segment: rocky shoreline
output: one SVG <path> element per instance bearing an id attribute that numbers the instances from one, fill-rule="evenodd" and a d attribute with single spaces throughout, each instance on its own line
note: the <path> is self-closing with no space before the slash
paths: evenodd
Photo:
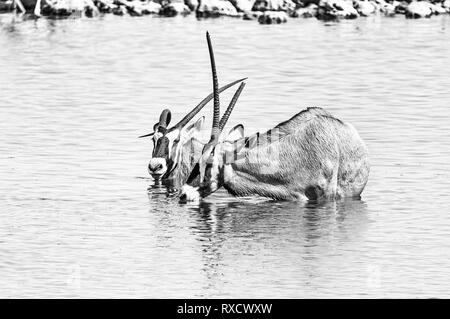
<path id="1" fill-rule="evenodd" d="M 46 16 L 56 18 L 72 16 L 81 16 L 92 17 L 105 14 L 140 16 L 145 15 L 157 15 L 167 17 L 182 15 L 195 14 L 197 18 L 204 18 L 226 16 L 250 20 L 256 20 L 262 24 L 274 24 L 285 23 L 291 18 L 316 18 L 322 20 L 352 19 L 374 15 L 381 15 L 388 16 L 403 15 L 407 18 L 429 18 L 434 15 L 450 13 L 450 0 L 411 1 L 383 0 L 130 0 L 0 0 L 0 12 L 9 12 L 14 10 L 25 13 L 40 16 Z"/>

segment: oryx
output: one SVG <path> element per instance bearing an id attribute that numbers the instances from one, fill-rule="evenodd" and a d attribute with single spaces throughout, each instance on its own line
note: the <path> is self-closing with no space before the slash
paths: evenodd
<path id="1" fill-rule="evenodd" d="M 259 195 L 275 199 L 298 200 L 334 199 L 342 197 L 359 197 L 367 182 L 370 168 L 367 148 L 357 132 L 351 125 L 343 122 L 320 108 L 309 108 L 262 134 L 258 133 L 249 137 L 243 137 L 243 125 L 238 125 L 233 128 L 225 141 L 219 142 L 220 129 L 219 120 L 220 109 L 217 78 L 212 47 L 208 33 L 207 35 L 212 69 L 214 102 L 213 121 L 210 140 L 204 147 L 200 158 L 190 174 L 187 184 L 183 186 L 180 199 L 190 201 L 205 197 L 222 187 L 235 196 Z M 193 182 L 199 175 L 201 184 L 197 187 Z"/>

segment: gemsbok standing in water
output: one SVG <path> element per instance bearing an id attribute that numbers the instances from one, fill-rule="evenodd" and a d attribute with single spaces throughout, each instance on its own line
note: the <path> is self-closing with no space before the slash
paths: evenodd
<path id="1" fill-rule="evenodd" d="M 167 109 L 163 110 L 160 116 L 159 122 L 154 125 L 153 132 L 139 137 L 152 137 L 154 147 L 151 158 L 148 165 L 148 170 L 150 174 L 155 180 L 166 179 L 171 175 L 173 176 L 178 163 L 180 162 L 180 151 L 182 146 L 193 138 L 199 135 L 204 122 L 204 117 L 199 118 L 195 123 L 188 126 L 187 125 L 203 108 L 213 97 L 213 92 L 204 99 L 176 124 L 168 129 L 171 119 L 171 111 Z M 195 154 L 191 154 L 195 160 L 194 165 L 200 156 L 204 145 L 198 146 L 196 142 L 192 142 L 192 148 Z M 243 78 L 221 87 L 218 91 L 220 93 L 246 79 Z M 183 171 L 188 170 L 187 175 L 189 174 L 191 167 L 183 164 Z"/>
<path id="2" fill-rule="evenodd" d="M 219 142 L 220 129 L 219 124 L 220 107 L 219 103 L 218 84 L 212 47 L 208 32 L 207 35 L 212 70 L 214 103 L 213 123 L 210 140 L 204 147 L 200 158 L 182 189 L 180 200 L 185 201 L 194 201 L 207 196 L 223 186 L 227 191 L 236 196 L 247 196 L 256 195 L 283 200 L 306 200 L 337 199 L 343 197 L 359 197 L 367 183 L 370 169 L 367 148 L 357 132 L 352 126 L 334 117 L 321 108 L 309 108 L 302 111 L 287 121 L 262 134 L 257 133 L 249 137 L 243 137 L 243 125 L 236 125 L 224 142 Z M 199 176 L 201 185 L 195 188 L 193 182 Z M 223 127 L 227 123 L 221 123 Z"/>

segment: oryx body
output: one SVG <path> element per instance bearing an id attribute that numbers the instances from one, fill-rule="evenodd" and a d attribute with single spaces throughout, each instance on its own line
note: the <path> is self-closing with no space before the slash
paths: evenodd
<path id="1" fill-rule="evenodd" d="M 352 126 L 337 119 L 321 108 L 308 108 L 263 134 L 258 133 L 250 137 L 244 137 L 242 125 L 235 126 L 225 141 L 219 141 L 219 137 L 226 122 L 219 121 L 220 108 L 217 76 L 213 51 L 208 32 L 207 38 L 210 55 L 213 84 L 214 103 L 213 122 L 210 141 L 204 146 L 201 157 L 189 177 L 186 185 L 182 187 L 181 199 L 190 201 L 205 197 L 223 186 L 233 195 L 240 196 L 259 195 L 275 199 L 300 200 L 336 199 L 342 197 L 359 197 L 367 182 L 369 173 L 369 165 L 367 148 L 357 132 Z M 196 188 L 192 181 L 200 176 L 200 186 Z M 224 114 L 231 113 L 228 108 Z"/>
<path id="2" fill-rule="evenodd" d="M 187 200 L 194 200 L 208 195 L 222 186 L 233 195 L 240 196 L 259 195 L 275 199 L 296 200 L 336 199 L 342 197 L 359 197 L 367 182 L 369 173 L 369 165 L 367 148 L 357 132 L 351 125 L 342 122 L 320 108 L 309 108 L 265 133 L 220 143 L 216 146 L 200 188 L 184 186 L 182 197 Z"/>

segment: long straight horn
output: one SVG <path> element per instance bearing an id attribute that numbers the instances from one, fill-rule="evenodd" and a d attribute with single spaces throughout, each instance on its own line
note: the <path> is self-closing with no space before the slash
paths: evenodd
<path id="1" fill-rule="evenodd" d="M 173 128 L 181 129 L 182 128 L 197 115 L 210 100 L 213 99 L 213 93 L 211 93 L 204 99 L 193 109 L 181 120 L 176 124 Z M 221 93 L 234 85 L 247 79 L 248 78 L 244 78 L 237 80 L 230 83 L 220 88 L 219 89 L 219 93 Z"/>
<path id="2" fill-rule="evenodd" d="M 221 133 L 226 124 L 237 101 L 240 95 L 246 84 L 244 81 L 243 83 L 241 83 L 239 87 L 235 93 L 228 107 L 222 117 L 219 123 L 219 130 Z"/>
<path id="3" fill-rule="evenodd" d="M 218 87 L 218 82 L 215 61 L 214 54 L 209 33 L 210 32 L 206 32 L 206 35 L 208 46 L 212 71 L 213 87 L 214 109 L 211 135 L 211 139 L 214 140 L 218 139 L 219 135 L 219 127 L 220 109 L 220 105 Z"/>

